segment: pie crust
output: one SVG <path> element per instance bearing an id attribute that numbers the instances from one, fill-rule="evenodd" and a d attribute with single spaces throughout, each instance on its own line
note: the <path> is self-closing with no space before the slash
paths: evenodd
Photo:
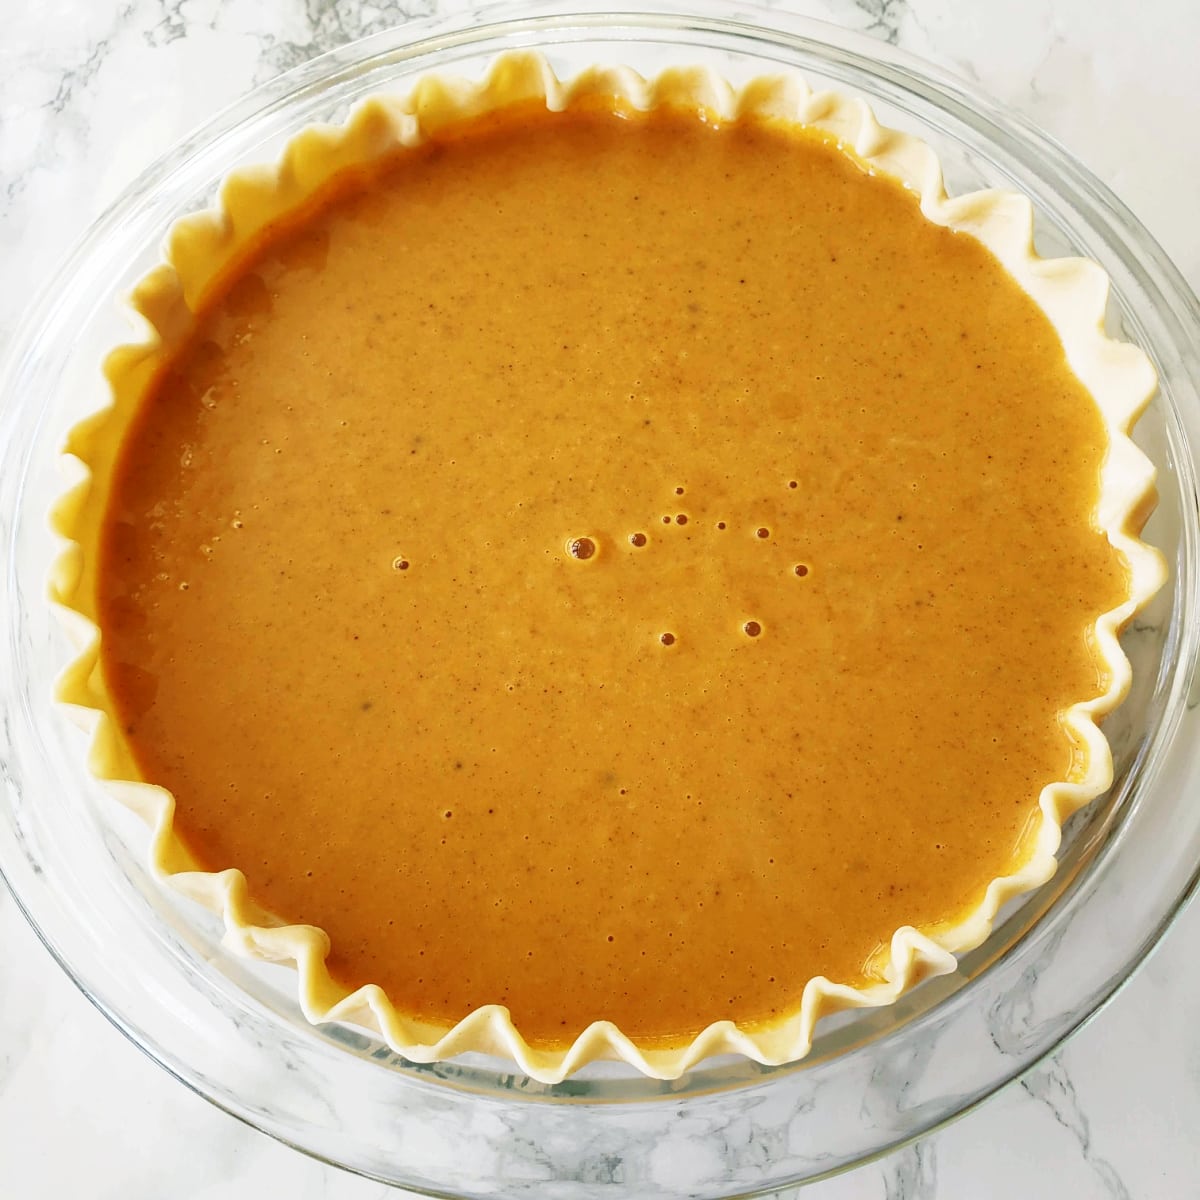
<path id="1" fill-rule="evenodd" d="M 1051 878 L 1064 820 L 1111 785 L 1111 754 L 1097 722 L 1121 703 L 1130 685 L 1130 665 L 1117 640 L 1123 627 L 1160 587 L 1167 573 L 1161 556 L 1137 537 L 1155 499 L 1155 470 L 1128 435 L 1156 388 L 1154 369 L 1141 349 L 1109 339 L 1103 329 L 1109 282 L 1097 264 L 1079 258 L 1041 259 L 1033 252 L 1033 205 L 1019 194 L 987 190 L 949 199 L 934 151 L 910 135 L 882 128 L 862 100 L 809 89 L 795 77 L 759 78 L 736 90 L 707 69 L 672 69 L 647 82 L 628 68 L 593 68 L 564 84 L 535 53 L 513 53 L 497 60 L 482 82 L 427 76 L 407 97 L 374 97 L 356 107 L 345 124 L 307 127 L 289 143 L 277 165 L 239 169 L 224 180 L 217 207 L 180 219 L 167 234 L 163 261 L 137 284 L 128 300 L 139 329 L 135 340 L 114 350 L 104 363 L 113 403 L 72 428 L 64 450 L 83 470 L 52 512 L 53 529 L 67 542 L 53 569 L 49 591 L 78 649 L 58 682 L 57 697 L 91 735 L 89 767 L 115 797 L 141 816 L 151 829 L 150 860 L 156 878 L 223 917 L 227 947 L 253 958 L 295 965 L 302 1011 L 311 1022 L 338 1021 L 369 1029 L 412 1062 L 433 1062 L 471 1051 L 501 1056 L 538 1081 L 557 1083 L 594 1059 L 619 1058 L 651 1077 L 671 1080 L 711 1055 L 736 1052 L 765 1065 L 796 1061 L 809 1053 L 817 1020 L 840 1009 L 887 1005 L 923 979 L 955 970 L 955 955 L 982 943 L 1002 906 Z M 1094 645 L 1112 680 L 1104 696 L 1068 709 L 1061 718 L 1086 748 L 1086 769 L 1075 779 L 1047 785 L 1039 799 L 1042 818 L 1024 866 L 990 883 L 983 902 L 956 925 L 923 931 L 907 926 L 894 931 L 882 982 L 855 988 L 816 977 L 807 982 L 799 1010 L 768 1028 L 748 1031 L 727 1020 L 714 1022 L 686 1045 L 638 1047 L 611 1022 L 595 1021 L 566 1050 L 531 1047 L 500 1005 L 484 1005 L 448 1030 L 405 1017 L 373 984 L 346 995 L 324 968 L 329 939 L 316 927 L 285 924 L 253 903 L 240 870 L 199 871 L 173 830 L 174 798 L 162 787 L 139 782 L 131 753 L 122 741 L 99 661 L 96 568 L 102 517 L 122 436 L 156 370 L 188 337 L 203 299 L 266 225 L 298 210 L 330 179 L 461 121 L 521 101 L 543 101 L 553 111 L 586 94 L 610 98 L 618 109 L 647 110 L 664 105 L 702 112 L 708 120 L 728 121 L 749 114 L 810 126 L 828 135 L 869 170 L 894 177 L 918 195 L 927 220 L 972 235 L 987 247 L 1048 316 L 1062 340 L 1068 362 L 1101 410 L 1111 443 L 1102 472 L 1097 522 L 1129 564 L 1129 598 L 1095 622 Z"/>

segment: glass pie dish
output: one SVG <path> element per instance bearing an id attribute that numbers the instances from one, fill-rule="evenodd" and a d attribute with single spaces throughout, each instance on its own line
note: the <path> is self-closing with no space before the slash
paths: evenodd
<path id="1" fill-rule="evenodd" d="M 95 227 L 31 311 L 4 383 L 4 461 L 0 491 L 6 548 L 5 783 L 0 867 L 42 937 L 91 998 L 156 1059 L 219 1105 L 304 1150 L 387 1181 L 440 1194 L 593 1194 L 730 1195 L 770 1190 L 855 1165 L 962 1112 L 1053 1048 L 1103 1002 L 1146 954 L 1194 884 L 1200 824 L 1185 801 L 1197 767 L 1187 702 L 1198 645 L 1193 607 L 1197 567 L 1194 440 L 1200 408 L 1183 352 L 1197 334 L 1197 303 L 1160 252 L 1113 198 L 1056 148 L 984 99 L 889 50 L 811 23 L 764 12 L 757 23 L 660 9 L 583 16 L 546 8 L 541 16 L 406 27 L 326 56 L 270 84 L 221 116 L 140 179 Z M 709 64 L 735 83 L 770 71 L 797 69 L 813 87 L 833 86 L 868 98 L 885 124 L 916 133 L 939 152 L 951 194 L 993 185 L 1030 195 L 1038 212 L 1037 247 L 1045 255 L 1080 254 L 1099 262 L 1113 279 L 1109 331 L 1145 347 L 1159 368 L 1161 393 L 1139 427 L 1137 440 L 1159 467 L 1161 503 L 1145 534 L 1171 561 L 1172 581 L 1126 636 L 1137 682 L 1127 704 L 1105 725 L 1117 759 L 1114 788 L 1071 822 L 1056 879 L 1010 911 L 954 974 L 926 984 L 889 1009 L 842 1016 L 823 1025 L 811 1057 L 796 1066 L 768 1069 L 740 1060 L 710 1060 L 674 1083 L 658 1083 L 600 1063 L 561 1085 L 539 1085 L 484 1057 L 416 1067 L 355 1030 L 305 1023 L 287 973 L 233 959 L 220 948 L 220 924 L 164 893 L 145 867 L 145 830 L 104 796 L 85 771 L 83 741 L 51 706 L 51 682 L 69 654 L 42 595 L 54 546 L 43 517 L 63 484 L 55 469 L 63 432 L 104 399 L 98 365 L 106 350 L 129 336 L 112 298 L 154 263 L 158 241 L 173 220 L 207 203 L 232 166 L 270 159 L 300 126 L 340 118 L 364 94 L 400 90 L 432 69 L 476 76 L 500 51 L 536 47 L 563 76 L 592 63 L 623 63 L 650 74 L 668 65 Z"/>

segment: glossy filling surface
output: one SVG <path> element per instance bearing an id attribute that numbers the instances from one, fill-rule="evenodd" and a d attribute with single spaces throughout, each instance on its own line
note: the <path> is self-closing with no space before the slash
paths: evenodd
<path id="1" fill-rule="evenodd" d="M 1081 766 L 1060 712 L 1106 687 L 1087 630 L 1128 592 L 1123 562 L 1094 524 L 1105 429 L 1046 318 L 979 243 L 923 220 L 914 197 L 810 133 L 751 122 L 715 128 L 687 114 L 519 109 L 484 118 L 328 190 L 309 214 L 273 231 L 207 303 L 191 345 L 160 375 L 126 437 L 109 499 L 99 576 L 103 669 L 142 776 L 176 794 L 176 830 L 205 869 L 242 868 L 257 901 L 283 918 L 327 930 L 332 974 L 348 987 L 377 982 L 402 1012 L 450 1025 L 481 1004 L 504 1003 L 529 1041 L 560 1045 L 602 1017 L 637 1039 L 685 1039 L 722 1017 L 753 1026 L 794 1010 L 810 977 L 864 983 L 897 926 L 955 922 L 1019 861 L 1041 789 Z"/>

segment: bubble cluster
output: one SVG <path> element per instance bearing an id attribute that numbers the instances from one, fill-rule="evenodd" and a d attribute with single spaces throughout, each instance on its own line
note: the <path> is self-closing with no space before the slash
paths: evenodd
<path id="1" fill-rule="evenodd" d="M 663 512 L 659 509 L 662 525 L 689 526 L 694 518 L 709 530 L 724 531 L 732 527 L 727 519 L 714 520 L 702 512 Z M 575 560 L 587 560 L 597 556 L 602 546 L 594 536 L 571 536 L 565 542 L 567 554 Z M 777 547 L 772 527 L 734 520 L 732 528 L 745 530 L 758 541 L 771 543 L 769 550 Z M 750 618 L 732 626 L 745 637 L 756 639 L 766 634 L 762 620 Z M 652 541 L 646 531 L 635 529 L 622 535 L 630 547 L 640 549 L 650 546 Z M 675 646 L 679 639 L 674 631 L 662 631 L 656 635 L 660 644 L 665 647 Z M 793 562 L 791 570 L 795 577 L 804 578 L 812 572 L 810 565 L 803 562 Z M 785 478 L 775 486 L 793 490 L 799 490 L 799 480 Z M 684 485 L 671 485 L 670 490 L 676 497 L 685 495 Z M 764 562 L 763 569 L 772 573 L 780 567 Z M 690 546 L 696 537 L 690 532 L 682 541 Z M 656 544 L 666 548 L 671 544 L 669 535 Z M 768 513 L 760 513 L 760 519 Z"/>

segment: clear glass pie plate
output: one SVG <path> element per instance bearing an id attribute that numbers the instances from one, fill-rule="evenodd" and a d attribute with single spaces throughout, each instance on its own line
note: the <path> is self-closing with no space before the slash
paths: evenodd
<path id="1" fill-rule="evenodd" d="M 542 5 L 534 16 L 502 10 L 408 25 L 321 57 L 268 84 L 217 117 L 136 181 L 85 237 L 30 311 L 0 382 L 0 615 L 0 870 L 46 945 L 94 1003 L 139 1046 L 190 1087 L 262 1130 L 311 1154 L 374 1177 L 436 1195 L 581 1198 L 607 1194 L 678 1197 L 753 1195 L 838 1172 L 922 1134 L 969 1109 L 1052 1050 L 1100 1008 L 1150 951 L 1194 889 L 1200 865 L 1200 697 L 1193 688 L 1200 631 L 1195 447 L 1200 446 L 1200 307 L 1175 268 L 1122 204 L 1057 145 L 970 87 L 893 49 L 830 27 L 767 10 L 641 6 L 616 14 Z M 63 485 L 58 453 L 66 429 L 105 400 L 99 361 L 130 332 L 115 299 L 155 262 L 163 233 L 175 219 L 209 202 L 233 165 L 269 160 L 302 125 L 338 119 L 367 93 L 404 90 L 429 70 L 476 75 L 503 50 L 539 48 L 563 76 L 592 63 L 625 63 L 650 74 L 670 64 L 711 64 L 733 81 L 783 70 L 869 99 L 884 123 L 921 135 L 940 154 L 951 193 L 998 185 L 1033 198 L 1041 253 L 1086 255 L 1111 275 L 1110 329 L 1148 350 L 1160 374 L 1160 390 L 1136 437 L 1159 468 L 1161 501 L 1145 535 L 1167 554 L 1172 578 L 1125 638 L 1137 679 L 1129 702 L 1106 724 L 1118 766 L 1113 790 L 1071 821 L 1056 879 L 1012 909 L 955 974 L 924 984 L 891 1008 L 843 1016 L 822 1025 L 810 1059 L 774 1070 L 733 1059 L 709 1061 L 674 1083 L 658 1082 L 600 1063 L 560 1086 L 539 1085 L 486 1058 L 415 1067 L 354 1029 L 308 1026 L 297 1007 L 293 973 L 236 959 L 221 948 L 219 922 L 160 888 L 146 870 L 146 830 L 102 792 L 85 769 L 85 739 L 52 704 L 53 680 L 72 652 L 44 597 L 54 545 L 45 515 Z"/>

